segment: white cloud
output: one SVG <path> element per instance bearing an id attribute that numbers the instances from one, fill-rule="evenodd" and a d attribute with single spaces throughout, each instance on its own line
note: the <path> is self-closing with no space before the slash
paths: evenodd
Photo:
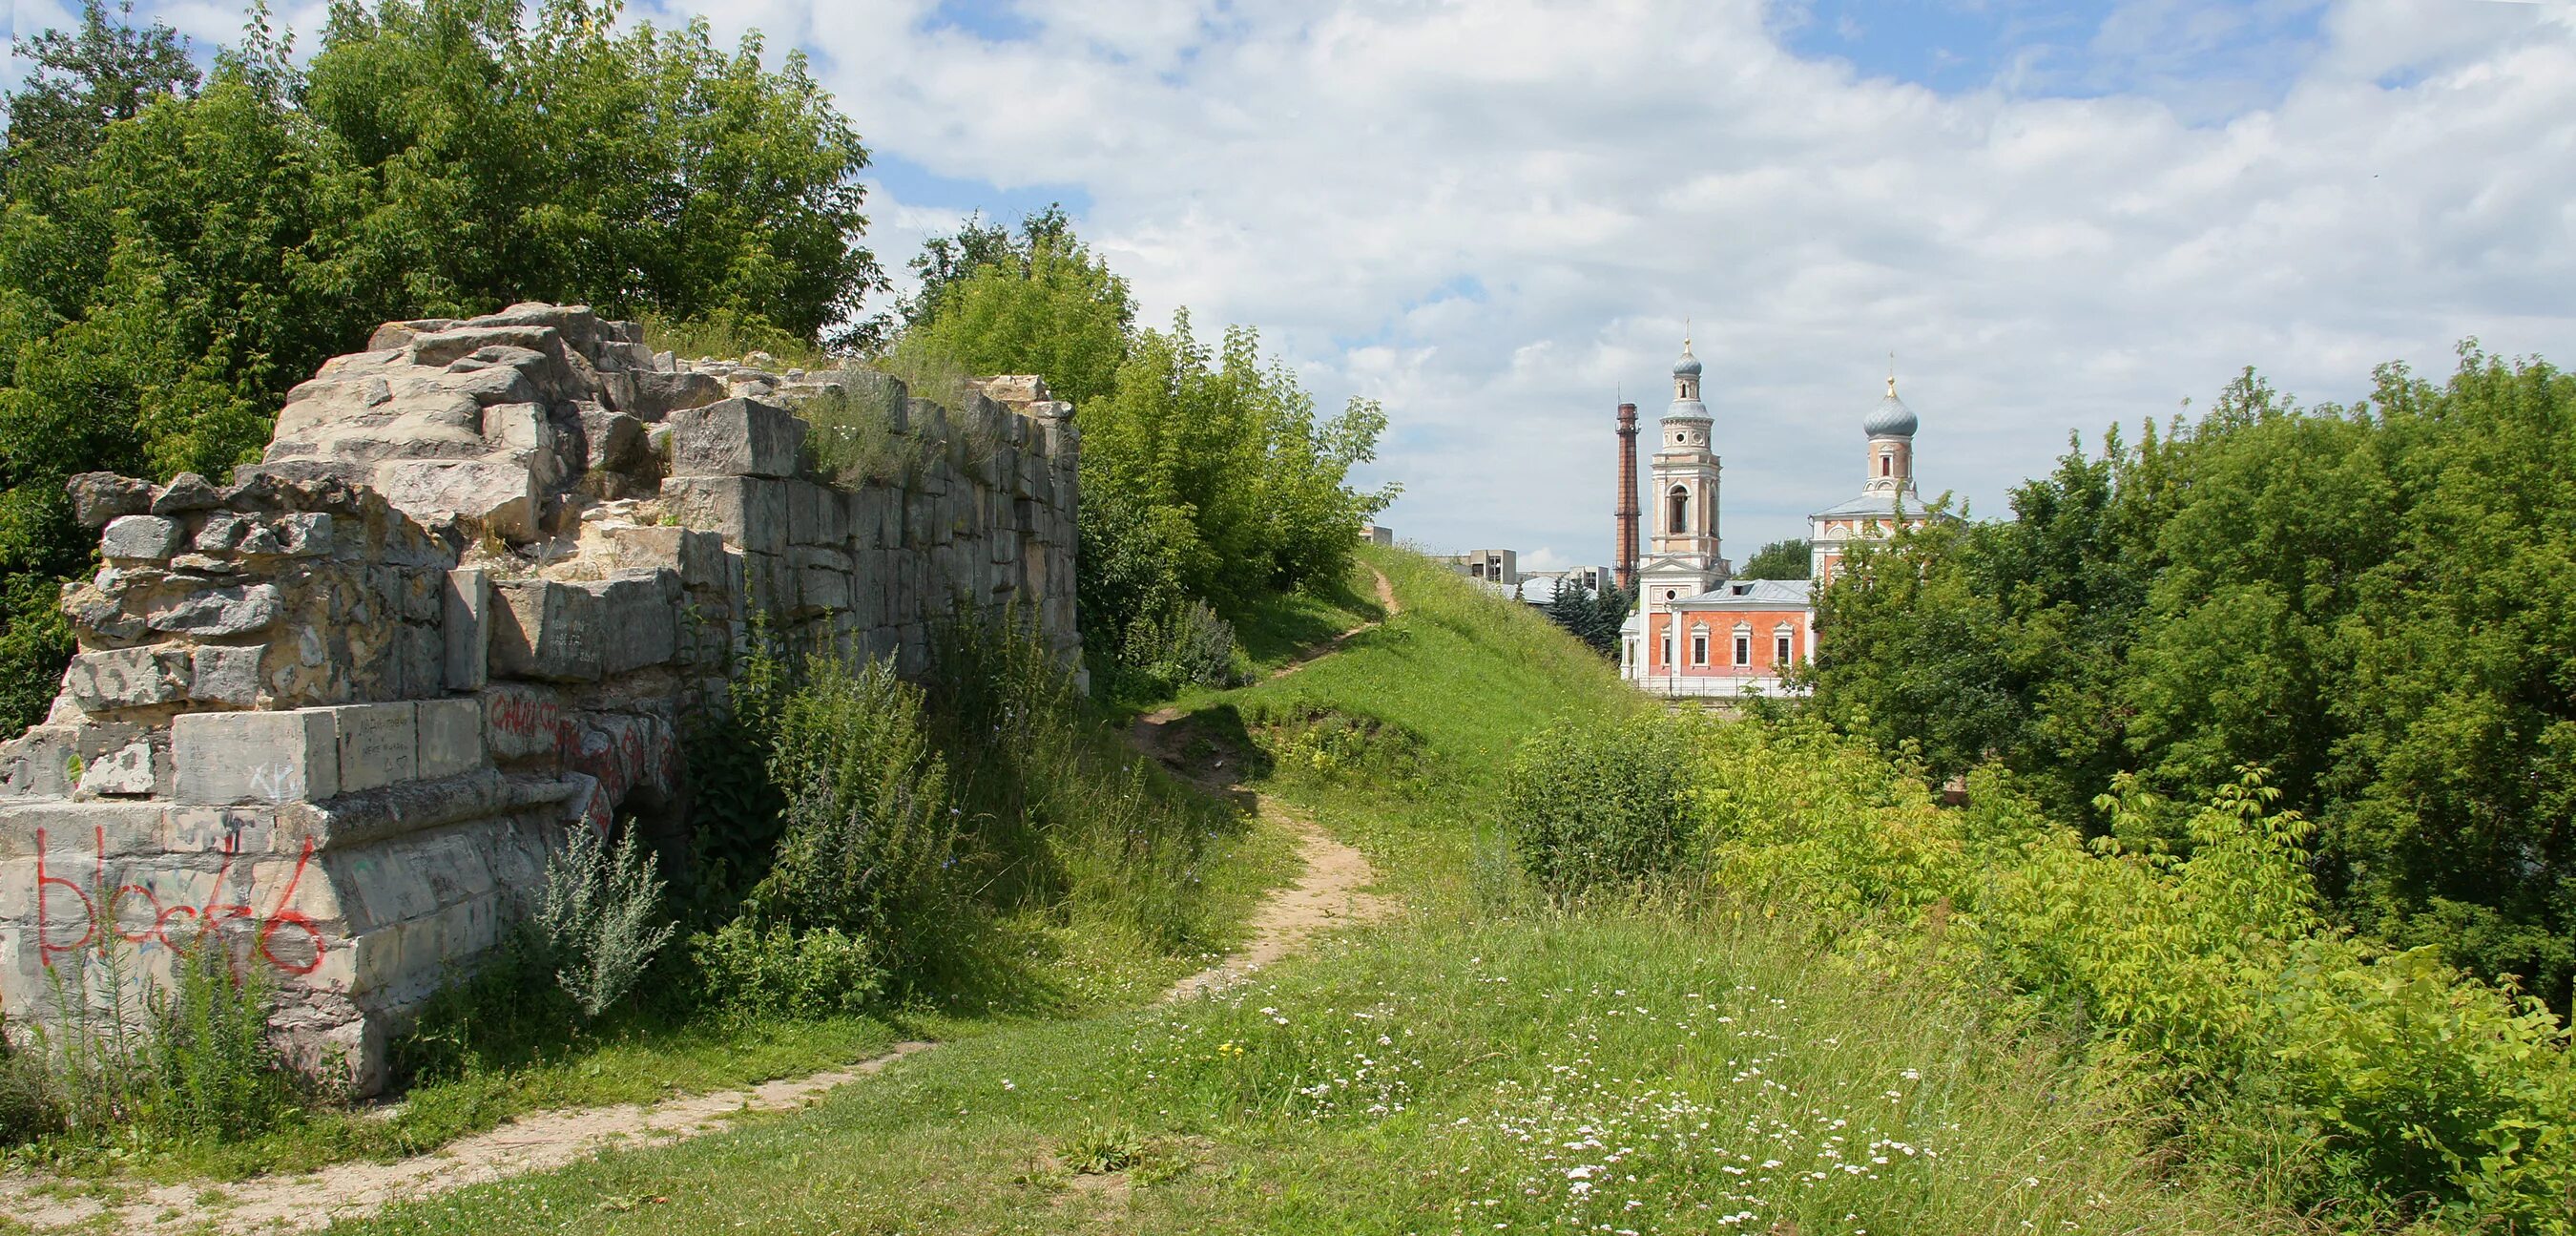
<path id="1" fill-rule="evenodd" d="M 1378 471 L 1408 490 L 1385 522 L 1428 546 L 1520 545 L 1577 563 L 1609 554 L 1614 390 L 1658 413 L 1685 316 L 1693 320 L 1725 461 L 1727 547 L 1739 560 L 1860 484 L 1859 418 L 1875 400 L 1890 350 L 1919 414 L 1922 479 L 1999 514 L 2011 483 L 2047 468 L 2069 434 L 2167 416 L 2252 363 L 2308 399 L 2351 398 L 2387 358 L 2439 373 L 2462 334 L 2509 353 L 2562 349 L 2576 318 L 2576 9 L 2457 0 L 2190 0 L 2127 0 L 2089 41 L 2035 50 L 1984 90 L 1946 95 L 1784 49 L 1806 6 L 1739 0 L 1410 0 L 1364 5 L 1295 0 L 1022 0 L 1011 11 L 1030 37 L 986 41 L 927 3 L 764 0 L 711 13 L 720 38 L 753 26 L 805 47 L 872 147 L 937 175 L 1014 190 L 1072 184 L 1090 198 L 1079 226 L 1132 280 L 1153 321 L 1186 303 L 1201 324 L 1256 322 L 1329 407 L 1354 394 L 1383 400 L 1395 425 Z M 877 196 L 875 246 L 891 268 L 970 203 Z"/>

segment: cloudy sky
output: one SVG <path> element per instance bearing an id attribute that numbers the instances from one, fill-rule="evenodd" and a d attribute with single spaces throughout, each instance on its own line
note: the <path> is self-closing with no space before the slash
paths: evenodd
<path id="1" fill-rule="evenodd" d="M 2046 469 L 2073 432 L 2170 416 L 2250 363 L 2308 401 L 2351 399 L 2388 359 L 2443 373 L 2463 335 L 2505 354 L 2576 355 L 2576 4 L 2501 0 L 1626 0 L 1581 4 L 1509 0 L 753 0 L 704 10 L 723 36 L 753 29 L 805 49 L 875 151 L 872 242 L 891 267 L 972 208 L 1006 216 L 1061 200 L 1159 320 L 1186 304 L 1200 323 L 1251 322 L 1328 408 L 1356 395 L 1382 401 L 1393 424 L 1374 475 L 1406 490 L 1383 520 L 1426 548 L 1514 547 L 1529 565 L 1608 559 L 1617 393 L 1659 414 L 1686 319 L 1703 361 L 1725 469 L 1724 534 L 1737 559 L 1859 488 L 1862 416 L 1878 396 L 1891 354 L 1916 412 L 1921 480 L 1997 515 L 2014 480 Z M 207 44 L 235 37 L 237 3 L 138 4 Z M 61 0 L 13 0 L 21 33 L 60 20 Z M 700 10 L 637 0 L 630 15 L 665 22 Z M 309 30 L 319 7 L 279 3 L 280 16 Z"/>

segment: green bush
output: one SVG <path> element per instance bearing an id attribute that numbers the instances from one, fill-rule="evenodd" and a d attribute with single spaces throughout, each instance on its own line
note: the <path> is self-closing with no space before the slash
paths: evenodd
<path id="1" fill-rule="evenodd" d="M 814 1020 L 862 1012 L 881 993 L 886 978 L 866 940 L 827 927 L 798 932 L 777 924 L 763 929 L 739 920 L 711 932 L 691 936 L 688 948 L 701 976 L 704 998 L 710 1006 L 744 1017 Z"/>
<path id="2" fill-rule="evenodd" d="M 555 979 L 585 1018 L 594 1018 L 625 997 L 676 927 L 664 914 L 664 884 L 656 873 L 654 856 L 640 846 L 630 827 L 611 849 L 586 822 L 570 827 L 564 845 L 551 854 L 531 921 L 550 958 Z"/>
<path id="3" fill-rule="evenodd" d="M 2169 1120 L 2180 1145 L 2299 1206 L 2395 1223 L 2416 1220 L 2526 1232 L 2568 1232 L 2576 1179 L 2576 1081 L 2564 1028 L 2536 1002 L 2461 974 L 2428 950 L 2395 951 L 2328 926 L 2311 870 L 2310 822 L 2277 808 L 2278 792 L 2251 768 L 2193 808 L 2161 802 L 2122 777 L 2099 806 L 2116 836 L 2092 839 L 2050 820 L 1993 770 L 1972 776 L 1968 810 L 1936 808 L 1915 765 L 1890 762 L 1820 726 L 1737 723 L 1691 729 L 1691 810 L 1702 826 L 1696 862 L 1715 886 L 1757 904 L 1819 912 L 1853 963 L 1887 972 L 1944 975 L 1966 992 L 2003 991 L 2024 1018 L 2086 1034 L 2103 1084 Z M 2151 816 L 2179 844 L 2136 851 L 2115 840 Z M 1642 812 L 1665 801 L 1665 789 L 1596 782 Z M 1524 759 L 1583 767 L 1584 750 L 1534 746 Z"/>
<path id="4" fill-rule="evenodd" d="M 771 779 L 787 794 L 783 828 L 773 865 L 745 902 L 751 921 L 799 930 L 831 928 L 865 939 L 888 941 L 896 970 L 925 934 L 917 931 L 951 892 L 949 873 L 963 814 L 950 798 L 947 761 L 929 745 L 921 690 L 897 677 L 889 661 L 852 664 L 828 654 L 808 659 L 803 681 L 778 710 L 770 762 Z"/>
<path id="5" fill-rule="evenodd" d="M 49 1128 L 92 1138 L 122 1128 L 169 1140 L 234 1139 L 256 1135 L 300 1118 L 311 1095 L 271 1042 L 269 1020 L 274 991 L 265 967 L 240 962 L 220 935 L 211 934 L 173 951 L 166 981 L 157 983 L 137 970 L 134 958 L 120 941 L 77 956 L 80 965 L 59 964 L 51 975 L 56 1018 L 30 1027 L 28 1056 L 45 1077 L 34 1111 L 53 1113 Z"/>
<path id="6" fill-rule="evenodd" d="M 1695 821 L 1687 805 L 1689 778 L 1695 760 L 1683 725 L 1663 716 L 1645 715 L 1617 720 L 1580 719 L 1557 724 L 1529 740 L 1513 760 L 1508 776 L 1506 810 L 1523 868 L 1537 884 L 1555 894 L 1575 893 L 1599 885 L 1638 881 L 1675 873 L 1688 861 Z"/>

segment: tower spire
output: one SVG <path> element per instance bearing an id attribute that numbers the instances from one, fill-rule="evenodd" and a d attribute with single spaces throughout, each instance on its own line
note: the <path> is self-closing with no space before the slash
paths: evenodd
<path id="1" fill-rule="evenodd" d="M 1887 397 L 1892 398 L 1896 397 L 1896 372 L 1895 353 L 1891 350 L 1889 354 L 1889 368 L 1887 380 Z"/>

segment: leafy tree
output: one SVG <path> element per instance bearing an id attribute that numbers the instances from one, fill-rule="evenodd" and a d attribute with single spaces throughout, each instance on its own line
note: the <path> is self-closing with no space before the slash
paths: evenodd
<path id="1" fill-rule="evenodd" d="M 926 318 L 907 333 L 904 343 L 940 355 L 974 373 L 1032 372 L 1044 377 L 1054 394 L 1086 408 L 1112 394 L 1127 354 L 1135 309 L 1126 283 L 1073 237 L 1057 211 L 1033 217 L 1024 224 L 1025 242 L 1017 243 L 971 220 L 954 242 L 940 237 L 912 265 L 925 273 L 925 286 L 913 303 L 929 310 Z M 955 267 L 969 253 L 980 255 L 972 267 Z"/>
<path id="2" fill-rule="evenodd" d="M 2207 794 L 2248 765 L 2268 768 L 2285 804 L 2321 825 L 2314 867 L 2339 920 L 2405 946 L 2433 944 L 2485 975 L 2516 975 L 2564 1011 L 2576 965 L 2576 681 L 2576 530 L 2564 517 L 2576 504 L 2576 380 L 2537 360 L 2507 363 L 2464 345 L 2459 370 L 2441 387 L 2389 365 L 2364 403 L 2300 409 L 2251 373 L 2240 376 L 2198 422 L 2068 455 L 2055 472 L 2016 489 L 2011 521 L 1925 528 L 1861 555 L 1820 601 L 1816 701 L 1823 713 L 1892 750 L 1910 744 L 1939 778 L 1992 758 L 2053 811 L 2142 848 L 2191 849 L 2183 819 L 2150 811 L 2107 812 L 2095 795 L 2122 774 L 2170 799 Z"/>
<path id="3" fill-rule="evenodd" d="M 1801 580 L 1809 578 L 1811 559 L 1811 541 L 1799 538 L 1770 542 L 1745 561 L 1735 574 L 1735 578 L 1749 580 Z"/>
<path id="4" fill-rule="evenodd" d="M 1055 393 L 1078 404 L 1083 437 L 1078 588 L 1087 649 L 1116 668 L 1165 662 L 1172 632 L 1205 627 L 1191 607 L 1205 602 L 1222 614 L 1262 596 L 1341 578 L 1348 570 L 1357 528 L 1393 498 L 1393 488 L 1363 494 L 1348 483 L 1351 470 L 1371 460 L 1387 420 L 1375 402 L 1354 399 L 1338 416 L 1321 417 L 1291 371 L 1261 358 L 1257 331 L 1232 326 L 1214 346 L 1199 339 L 1185 310 L 1166 330 L 1137 329 L 1128 284 L 1077 239 L 1060 207 L 1025 218 L 1016 234 L 974 217 L 954 236 L 934 238 L 911 264 L 925 282 L 903 311 L 911 323 L 895 350 L 898 357 L 938 358 L 972 373 L 1037 373 Z"/>
<path id="5" fill-rule="evenodd" d="M 253 7 L 249 35 L 202 81 L 167 27 L 136 30 L 92 3 L 78 32 L 50 32 L 19 44 L 39 71 L 12 95 L 0 233 L 0 730 L 37 719 L 69 650 L 55 586 L 89 567 L 91 548 L 70 522 L 61 485 L 70 474 L 98 468 L 165 478 L 184 469 L 214 475 L 257 454 L 285 390 L 382 320 L 486 312 L 525 298 L 591 302 L 609 313 L 734 320 L 811 337 L 856 316 L 861 297 L 884 281 L 860 239 L 864 147 L 795 53 L 768 68 L 757 35 L 723 52 L 702 21 L 673 31 L 618 28 L 613 4 L 549 0 L 529 18 L 509 0 L 336 3 L 308 69 L 298 70 Z"/>
<path id="6" fill-rule="evenodd" d="M 919 281 L 915 291 L 896 307 L 899 326 L 906 332 L 934 320 L 947 294 L 986 266 L 1017 266 L 1025 277 L 1030 271 L 1039 244 L 1065 248 L 1072 240 L 1070 221 L 1060 204 L 1051 204 L 1047 209 L 1024 216 L 1017 236 L 1002 224 L 986 221 L 980 212 L 972 214 L 953 235 L 931 237 L 908 265 Z"/>
<path id="7" fill-rule="evenodd" d="M 7 100 L 6 161 L 14 169 L 31 162 L 75 163 L 95 151 L 110 123 L 136 118 L 147 104 L 161 97 L 187 97 L 201 84 L 202 76 L 188 56 L 188 41 L 160 21 L 140 31 L 129 25 L 131 2 L 119 3 L 114 19 L 100 0 L 84 0 L 78 31 L 46 30 L 31 39 L 12 37 L 12 54 L 36 65 L 26 81 Z"/>

